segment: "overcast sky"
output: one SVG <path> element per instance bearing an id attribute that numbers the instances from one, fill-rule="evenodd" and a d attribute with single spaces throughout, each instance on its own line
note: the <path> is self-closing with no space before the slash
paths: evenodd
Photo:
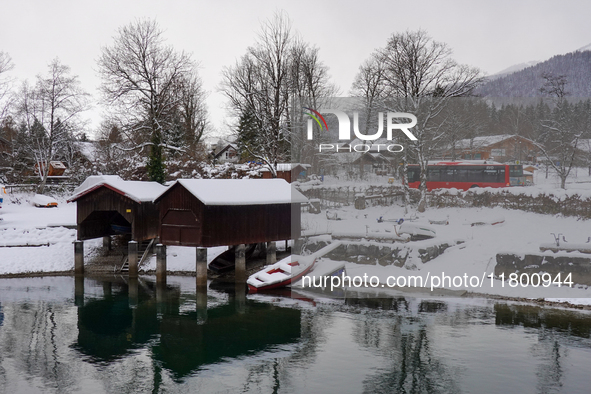
<path id="1" fill-rule="evenodd" d="M 424 28 L 435 40 L 445 42 L 452 48 L 454 60 L 477 67 L 490 75 L 516 64 L 536 60 L 545 60 L 554 55 L 570 52 L 591 43 L 591 2 L 581 1 L 441 1 L 351 1 L 261 1 L 155 1 L 151 0 L 131 1 L 1 0 L 0 49 L 12 57 L 15 68 L 10 74 L 16 78 L 33 80 L 35 75 L 46 72 L 48 63 L 56 57 L 71 68 L 86 89 L 97 99 L 100 81 L 96 74 L 96 62 L 102 47 L 111 44 L 118 28 L 140 18 L 152 18 L 157 20 L 169 43 L 177 49 L 189 52 L 201 65 L 200 73 L 206 90 L 210 93 L 208 100 L 212 123 L 220 133 L 225 133 L 223 99 L 218 90 L 221 69 L 233 64 L 255 40 L 262 21 L 270 18 L 278 10 L 284 10 L 291 19 L 293 28 L 309 43 L 319 47 L 321 60 L 329 67 L 331 76 L 343 94 L 347 94 L 359 66 L 373 50 L 384 45 L 391 33 Z M 100 109 L 96 107 L 89 115 L 91 128 L 97 128 L 100 118 Z"/>

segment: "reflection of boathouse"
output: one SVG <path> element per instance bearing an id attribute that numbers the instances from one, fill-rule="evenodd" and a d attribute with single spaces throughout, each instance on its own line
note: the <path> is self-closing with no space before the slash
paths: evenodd
<path id="1" fill-rule="evenodd" d="M 229 180 L 207 179 L 183 179 L 177 181 L 154 201 L 159 204 L 160 214 L 160 241 L 166 245 L 197 246 L 206 247 L 257 243 L 292 239 L 292 232 L 299 238 L 300 230 L 300 203 L 307 201 L 305 197 L 295 190 L 283 179 L 245 179 Z"/>
<path id="2" fill-rule="evenodd" d="M 231 296 L 229 303 L 207 309 L 207 320 L 199 319 L 198 311 L 183 311 L 180 305 L 182 301 L 179 289 L 169 286 L 163 288 L 152 282 L 135 279 L 126 283 L 119 279 L 113 279 L 113 282 L 103 282 L 103 288 L 109 289 L 103 298 L 93 299 L 78 307 L 78 338 L 73 347 L 90 361 L 100 363 L 125 357 L 136 349 L 149 347 L 154 361 L 173 373 L 176 378 L 182 378 L 206 366 L 268 350 L 279 345 L 297 343 L 301 337 L 301 310 L 294 308 L 284 308 L 272 304 L 248 300 L 242 295 Z"/>
<path id="3" fill-rule="evenodd" d="M 120 233 L 130 233 L 133 240 L 140 241 L 156 238 L 158 234 L 158 207 L 153 203 L 154 198 L 164 191 L 165 187 L 155 182 L 125 181 L 117 176 L 91 176 L 81 185 L 75 191 L 73 196 L 69 198 L 68 202 L 77 201 L 77 232 L 79 240 L 83 240 L 114 235 Z"/>

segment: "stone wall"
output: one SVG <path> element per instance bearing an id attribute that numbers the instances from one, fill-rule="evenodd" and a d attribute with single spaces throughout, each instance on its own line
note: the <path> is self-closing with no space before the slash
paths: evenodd
<path id="1" fill-rule="evenodd" d="M 572 281 L 577 284 L 586 285 L 591 285 L 591 257 L 586 257 L 579 255 L 558 254 L 554 255 L 544 254 L 530 254 L 522 255 L 510 253 L 498 253 L 496 257 L 495 275 L 499 276 L 504 273 L 506 279 L 512 273 L 526 273 L 530 274 L 537 273 L 551 273 L 553 280 L 556 275 L 560 273 L 563 281 L 569 273 L 572 273 Z"/>

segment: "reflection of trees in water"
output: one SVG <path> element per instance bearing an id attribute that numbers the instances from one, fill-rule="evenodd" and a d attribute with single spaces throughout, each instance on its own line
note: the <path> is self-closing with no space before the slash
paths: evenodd
<path id="1" fill-rule="evenodd" d="M 538 337 L 538 342 L 531 349 L 531 354 L 539 361 L 536 374 L 538 380 L 537 387 L 539 393 L 553 393 L 560 392 L 563 385 L 564 371 L 564 364 L 567 360 L 568 354 L 568 346 L 577 338 L 591 338 L 591 316 L 571 311 L 550 309 L 526 305 L 511 305 L 497 302 L 493 307 L 496 314 L 495 321 L 496 325 L 529 330 L 536 330 Z"/>
<path id="2" fill-rule="evenodd" d="M 461 391 L 454 381 L 454 370 L 432 354 L 427 327 L 422 324 L 418 324 L 411 329 L 407 326 L 405 332 L 397 331 L 391 332 L 392 337 L 391 344 L 396 344 L 394 348 L 384 349 L 390 359 L 390 365 L 372 376 L 368 377 L 364 382 L 364 393 L 458 393 Z"/>
<path id="3" fill-rule="evenodd" d="M 65 392 L 72 391 L 76 386 L 80 368 L 65 361 L 63 352 L 67 345 L 75 340 L 76 332 L 73 320 L 72 308 L 66 306 L 43 301 L 37 301 L 29 303 L 11 304 L 5 310 L 6 319 L 0 333 L 0 364 L 9 359 L 14 368 L 24 375 L 24 378 L 32 383 L 34 379 L 39 378 L 47 389 L 58 392 Z M 6 386 L 7 379 L 5 369 L 0 366 L 0 389 L 3 380 Z"/>
<path id="4" fill-rule="evenodd" d="M 364 393 L 460 393 L 459 387 L 454 383 L 455 371 L 434 355 L 431 348 L 428 327 L 431 323 L 426 321 L 426 313 L 434 313 L 447 310 L 447 304 L 438 302 L 421 302 L 418 306 L 419 315 L 413 316 L 409 312 L 409 303 L 403 299 L 399 299 L 391 308 L 396 314 L 386 313 L 364 314 L 362 319 L 356 321 L 352 334 L 355 341 L 362 346 L 369 348 L 383 356 L 386 364 L 384 368 L 366 378 L 364 382 Z"/>
<path id="5" fill-rule="evenodd" d="M 541 361 L 538 365 L 536 375 L 538 379 L 537 388 L 539 393 L 543 394 L 560 392 L 563 382 L 563 369 L 562 364 L 568 355 L 566 348 L 562 348 L 553 331 L 541 329 L 539 333 L 539 341 L 532 347 L 531 351 L 535 358 Z"/>
<path id="6" fill-rule="evenodd" d="M 279 357 L 261 361 L 260 363 L 247 367 L 248 373 L 246 381 L 243 387 L 243 392 L 257 391 L 261 390 L 264 385 L 265 381 L 270 380 L 273 394 L 294 387 L 292 380 L 294 369 L 299 368 L 303 369 L 313 364 L 317 356 L 318 348 L 327 341 L 327 336 L 326 332 L 334 323 L 334 311 L 332 308 L 324 309 L 320 307 L 316 310 L 301 310 L 301 320 L 300 340 L 286 357 Z"/>

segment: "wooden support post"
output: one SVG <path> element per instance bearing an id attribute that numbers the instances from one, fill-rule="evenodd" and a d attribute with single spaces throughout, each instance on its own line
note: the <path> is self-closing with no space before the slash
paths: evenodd
<path id="1" fill-rule="evenodd" d="M 197 320 L 198 324 L 204 324 L 207 320 L 207 287 L 198 285 L 196 291 L 196 304 Z"/>
<path id="2" fill-rule="evenodd" d="M 196 247 L 196 282 L 197 288 L 207 288 L 207 248 Z"/>
<path id="3" fill-rule="evenodd" d="M 166 246 L 159 243 L 156 247 L 156 253 L 157 257 L 156 266 L 156 278 L 157 282 L 166 283 L 167 269 Z"/>
<path id="4" fill-rule="evenodd" d="M 235 283 L 244 283 L 246 280 L 246 272 L 245 249 L 245 244 L 238 244 L 235 249 Z"/>
<path id="5" fill-rule="evenodd" d="M 156 286 L 156 310 L 158 314 L 166 314 L 168 311 L 168 292 L 166 282 L 158 281 L 157 279 Z"/>
<path id="6" fill-rule="evenodd" d="M 294 240 L 294 245 L 292 249 L 292 254 L 300 254 L 302 253 L 303 245 L 303 240 L 302 238 L 298 238 Z"/>
<path id="7" fill-rule="evenodd" d="M 267 242 L 266 265 L 270 265 L 274 264 L 277 262 L 276 251 L 276 243 L 273 241 Z"/>
<path id="8" fill-rule="evenodd" d="M 107 250 L 111 250 L 112 249 L 111 244 L 111 238 L 110 236 L 107 236 L 103 237 L 103 247 L 107 249 Z"/>
<path id="9" fill-rule="evenodd" d="M 112 282 L 108 282 L 106 281 L 102 283 L 103 289 L 103 297 L 106 298 L 110 298 L 112 294 Z"/>
<path id="10" fill-rule="evenodd" d="M 74 298 L 76 306 L 80 307 L 84 305 L 84 276 L 80 275 L 76 275 L 75 278 L 75 298 Z"/>
<path id="11" fill-rule="evenodd" d="M 138 303 L 139 295 L 139 286 L 138 279 L 136 278 L 129 278 L 128 285 L 128 299 L 129 307 L 133 309 L 137 307 Z"/>
<path id="12" fill-rule="evenodd" d="M 235 287 L 235 306 L 236 310 L 239 314 L 243 314 L 246 313 L 246 301 L 247 287 L 245 282 L 240 283 L 236 282 Z"/>
<path id="13" fill-rule="evenodd" d="M 75 264 L 75 274 L 78 275 L 83 275 L 84 273 L 84 254 L 83 241 L 78 241 L 78 240 L 74 242 Z"/>
<path id="14" fill-rule="evenodd" d="M 131 278 L 138 278 L 138 243 L 135 241 L 130 241 L 128 244 L 128 276 Z"/>

